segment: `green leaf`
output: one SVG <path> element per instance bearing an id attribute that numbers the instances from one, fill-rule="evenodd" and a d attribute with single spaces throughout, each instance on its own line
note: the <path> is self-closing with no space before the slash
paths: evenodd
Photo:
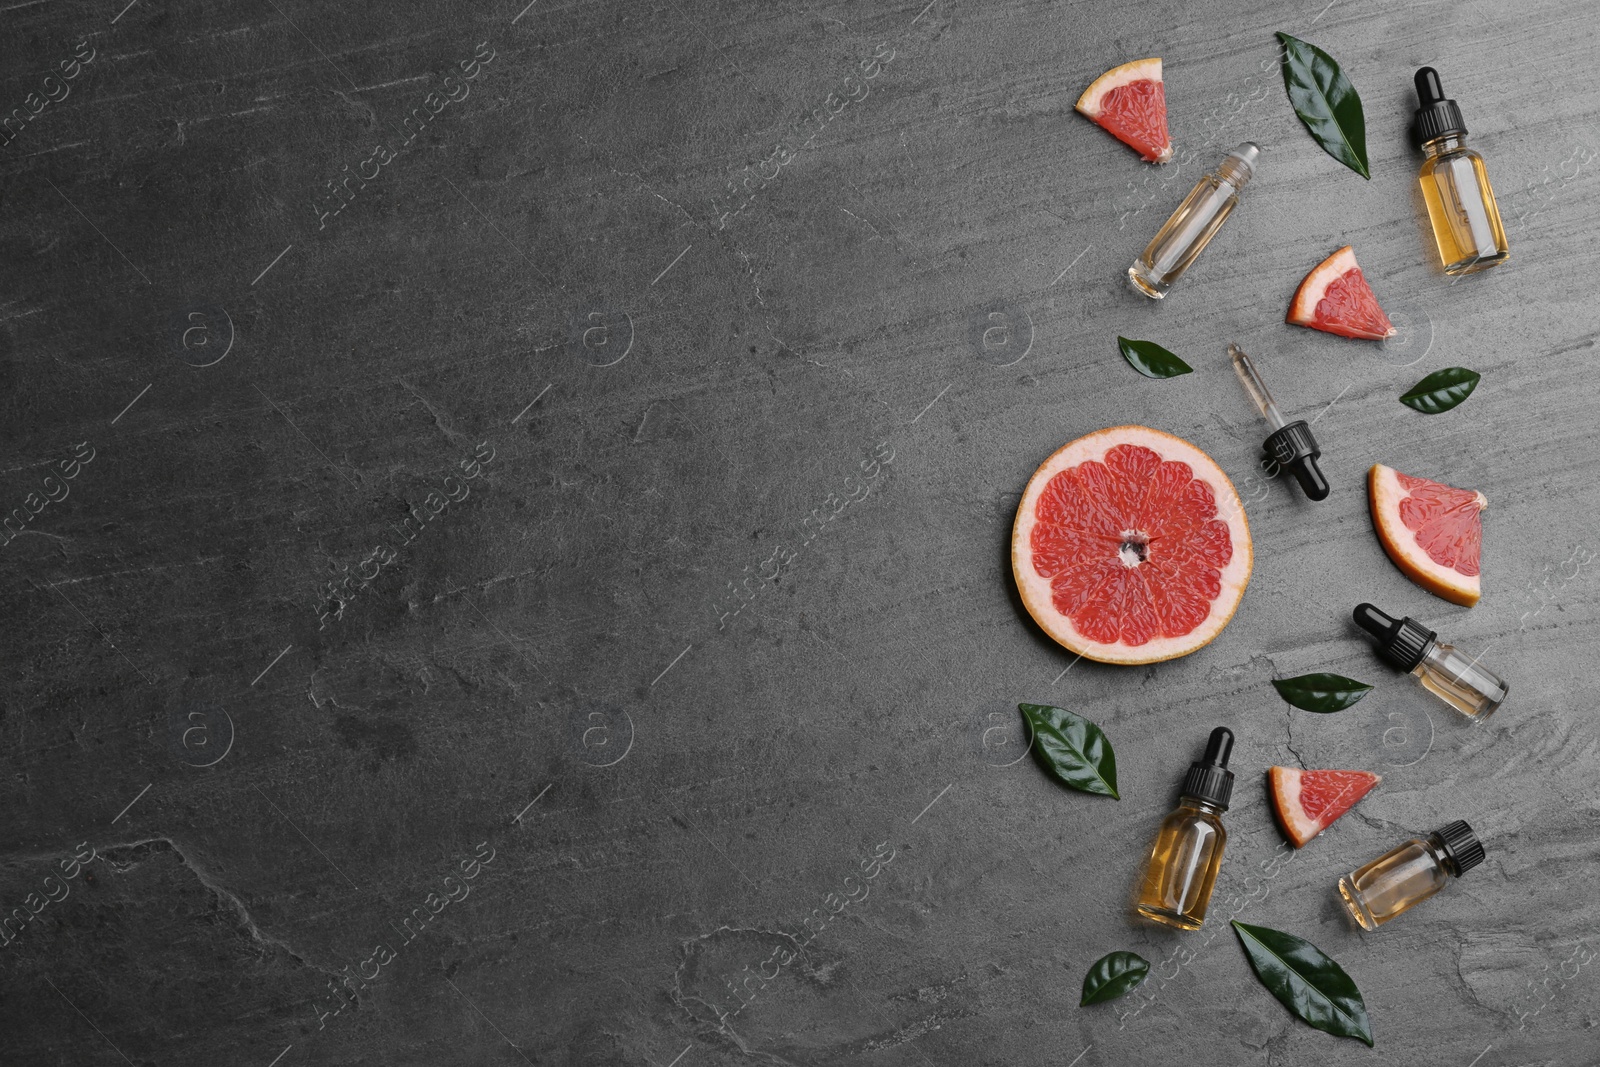
<path id="1" fill-rule="evenodd" d="M 1058 707 L 1019 703 L 1019 708 L 1033 730 L 1036 754 L 1050 772 L 1062 783 L 1073 789 L 1120 799 L 1116 783 L 1116 763 L 1112 745 L 1098 726 L 1087 719 Z"/>
<path id="2" fill-rule="evenodd" d="M 1282 698 L 1295 707 L 1316 713 L 1330 713 L 1344 710 L 1355 704 L 1374 687 L 1361 682 L 1331 673 L 1313 673 L 1292 678 L 1271 680 Z"/>
<path id="3" fill-rule="evenodd" d="M 1452 409 L 1470 396 L 1482 377 L 1477 372 L 1461 367 L 1450 367 L 1429 374 L 1399 398 L 1402 403 L 1424 414 L 1436 414 Z"/>
<path id="4" fill-rule="evenodd" d="M 1326 152 L 1365 178 L 1370 179 L 1365 138 L 1364 110 L 1358 94 L 1335 60 L 1319 48 L 1280 31 L 1277 35 L 1284 48 L 1282 70 L 1288 97 L 1303 124 Z"/>
<path id="5" fill-rule="evenodd" d="M 1355 983 L 1337 963 L 1305 940 L 1280 931 L 1233 921 L 1233 926 L 1255 973 L 1264 986 L 1294 1014 L 1314 1028 L 1336 1035 L 1359 1039 L 1370 1047 L 1374 1045 L 1364 1003 Z"/>
<path id="6" fill-rule="evenodd" d="M 1144 376 L 1155 379 L 1162 379 L 1192 372 L 1192 368 L 1168 350 L 1152 342 L 1129 339 L 1119 336 L 1118 341 L 1120 352 L 1130 365 Z"/>
<path id="7" fill-rule="evenodd" d="M 1093 964 L 1085 976 L 1080 1007 L 1115 999 L 1130 992 L 1145 980 L 1149 970 L 1149 963 L 1136 953 L 1125 951 L 1115 951 L 1104 956 Z"/>

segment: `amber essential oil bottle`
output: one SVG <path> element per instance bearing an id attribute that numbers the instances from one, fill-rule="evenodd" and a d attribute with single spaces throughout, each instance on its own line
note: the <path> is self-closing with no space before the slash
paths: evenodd
<path id="1" fill-rule="evenodd" d="M 1213 174 L 1205 174 L 1160 230 L 1143 253 L 1128 270 L 1130 281 L 1139 292 L 1154 299 L 1161 299 L 1211 240 L 1237 204 L 1239 192 L 1252 178 L 1259 149 L 1254 143 L 1246 142 L 1231 150 Z"/>
<path id="2" fill-rule="evenodd" d="M 1234 777 L 1227 765 L 1234 739 L 1227 727 L 1213 729 L 1201 761 L 1192 764 L 1184 780 L 1178 807 L 1163 820 L 1152 848 L 1136 907 L 1141 916 L 1183 930 L 1197 930 L 1202 926 L 1224 851 L 1227 836 L 1220 817 L 1228 808 Z"/>
<path id="3" fill-rule="evenodd" d="M 1470 658 L 1453 646 L 1438 641 L 1437 634 L 1410 617 L 1395 619 L 1370 604 L 1362 603 L 1353 610 L 1353 619 L 1375 639 L 1378 655 L 1393 668 L 1415 675 L 1424 687 L 1463 714 L 1477 720 L 1485 719 L 1502 704 L 1508 694 L 1508 684 L 1481 664 L 1478 657 Z"/>
<path id="4" fill-rule="evenodd" d="M 1339 883 L 1339 891 L 1349 911 L 1363 929 L 1371 931 L 1438 892 L 1451 876 L 1459 876 L 1484 860 L 1485 851 L 1467 822 L 1458 819 L 1424 838 L 1414 838 L 1342 878 Z"/>
<path id="5" fill-rule="evenodd" d="M 1468 274 L 1497 265 L 1509 258 L 1509 249 L 1498 208 L 1482 156 L 1466 146 L 1467 129 L 1456 101 L 1445 98 L 1438 74 L 1431 66 L 1419 69 L 1414 77 L 1419 103 L 1415 116 L 1415 141 L 1426 157 L 1418 176 L 1445 274 L 1454 275 Z"/>

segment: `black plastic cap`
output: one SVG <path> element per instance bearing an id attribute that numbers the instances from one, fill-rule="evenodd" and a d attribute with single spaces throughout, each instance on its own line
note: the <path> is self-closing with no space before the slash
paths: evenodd
<path id="1" fill-rule="evenodd" d="M 1416 72 L 1414 79 L 1419 102 L 1419 106 L 1415 114 L 1415 132 L 1416 142 L 1419 147 L 1431 140 L 1448 135 L 1465 136 L 1468 132 L 1456 101 L 1445 98 L 1438 74 L 1433 67 L 1423 67 Z"/>
<path id="2" fill-rule="evenodd" d="M 1186 774 L 1181 790 L 1182 796 L 1212 804 L 1227 811 L 1233 786 L 1234 776 L 1227 766 L 1234 740 L 1231 731 L 1224 727 L 1217 727 L 1211 732 L 1205 752 L 1200 761 L 1193 763 Z"/>
<path id="3" fill-rule="evenodd" d="M 1437 634 L 1408 616 L 1402 619 L 1395 619 L 1368 603 L 1362 603 L 1353 610 L 1353 617 L 1357 624 L 1376 639 L 1376 649 L 1381 659 L 1397 670 L 1408 673 L 1416 667 L 1436 641 Z"/>
<path id="4" fill-rule="evenodd" d="M 1458 819 L 1435 831 L 1432 837 L 1455 867 L 1455 874 L 1459 876 L 1482 862 L 1485 857 L 1485 850 L 1468 823 Z"/>
<path id="5" fill-rule="evenodd" d="M 1321 453 L 1308 425 L 1303 419 L 1289 424 L 1276 431 L 1265 440 L 1264 449 L 1271 461 L 1281 468 L 1290 470 L 1295 476 L 1306 496 L 1313 501 L 1323 500 L 1330 494 L 1330 487 L 1316 463 Z"/>

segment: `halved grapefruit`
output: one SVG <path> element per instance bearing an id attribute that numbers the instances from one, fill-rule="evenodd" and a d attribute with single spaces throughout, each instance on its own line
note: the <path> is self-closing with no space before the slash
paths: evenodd
<path id="1" fill-rule="evenodd" d="M 1252 544 L 1242 505 L 1229 479 L 1211 458 L 1190 443 L 1163 432 L 1139 426 L 1122 426 L 1091 433 L 1060 448 L 1037 469 L 1026 487 L 1016 515 L 1011 551 L 1014 577 L 1026 610 L 1053 640 L 1084 657 L 1103 663 L 1140 665 L 1187 655 L 1211 641 L 1231 619 L 1247 584 L 1252 566 Z"/>
<path id="2" fill-rule="evenodd" d="M 1076 109 L 1138 152 L 1146 162 L 1165 163 L 1172 159 L 1173 149 L 1168 131 L 1161 58 L 1147 58 L 1119 65 L 1097 78 L 1077 100 Z"/>
<path id="3" fill-rule="evenodd" d="M 1286 319 L 1290 323 L 1321 330 L 1350 338 L 1382 340 L 1397 332 L 1377 301 L 1358 266 L 1351 247 L 1347 245 L 1328 257 L 1307 275 L 1294 294 Z"/>
<path id="4" fill-rule="evenodd" d="M 1365 771 L 1341 770 L 1307 770 L 1273 765 L 1269 771 L 1274 811 L 1285 836 L 1299 849 L 1348 811 L 1382 780 L 1381 776 Z"/>
<path id="5" fill-rule="evenodd" d="M 1378 463 L 1369 471 L 1369 502 L 1375 530 L 1386 552 L 1407 577 L 1430 592 L 1460 606 L 1473 606 L 1480 597 L 1481 512 L 1489 505 L 1482 492 L 1459 489 L 1402 473 Z"/>

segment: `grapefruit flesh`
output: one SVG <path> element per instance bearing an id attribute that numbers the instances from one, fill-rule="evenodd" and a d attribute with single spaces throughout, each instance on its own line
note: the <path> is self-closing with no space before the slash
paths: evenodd
<path id="1" fill-rule="evenodd" d="M 1173 150 L 1168 130 L 1161 58 L 1147 58 L 1123 64 L 1103 74 L 1088 87 L 1076 103 L 1076 109 L 1136 151 L 1148 162 L 1165 163 L 1172 158 Z"/>
<path id="2" fill-rule="evenodd" d="M 1341 770 L 1307 770 L 1273 765 L 1268 772 L 1275 815 L 1286 837 L 1299 849 L 1339 818 L 1381 781 L 1381 776 L 1365 771 Z"/>
<path id="3" fill-rule="evenodd" d="M 1153 663 L 1188 654 L 1210 642 L 1232 617 L 1249 579 L 1252 563 L 1251 538 L 1240 500 L 1224 472 L 1202 450 L 1172 435 L 1140 426 L 1121 426 L 1092 433 L 1060 448 L 1039 467 L 1027 485 L 1017 511 L 1012 540 L 1013 574 L 1026 609 L 1046 633 L 1065 648 L 1098 662 L 1124 664 Z"/>
<path id="4" fill-rule="evenodd" d="M 1403 473 L 1378 463 L 1369 471 L 1369 502 L 1375 530 L 1387 554 L 1409 579 L 1436 595 L 1461 606 L 1473 606 L 1480 597 L 1481 512 L 1489 505 L 1482 492 L 1459 489 Z"/>
<path id="5" fill-rule="evenodd" d="M 1383 340 L 1397 332 L 1378 302 L 1357 264 L 1351 246 L 1344 246 L 1307 274 L 1294 295 L 1286 319 L 1290 323 L 1356 339 Z"/>

